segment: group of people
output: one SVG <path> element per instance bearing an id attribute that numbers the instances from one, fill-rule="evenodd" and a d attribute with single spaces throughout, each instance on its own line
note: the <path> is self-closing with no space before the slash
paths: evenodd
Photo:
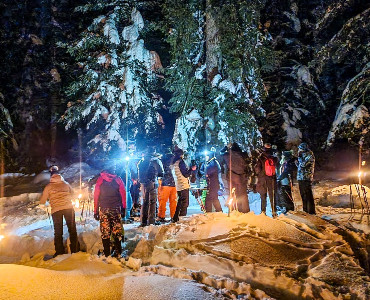
<path id="1" fill-rule="evenodd" d="M 104 255 L 120 255 L 122 251 L 121 243 L 123 235 L 123 229 L 122 220 L 129 217 L 141 194 L 142 200 L 140 218 L 142 227 L 152 224 L 157 224 L 165 221 L 166 205 L 169 201 L 171 222 L 177 222 L 180 216 L 186 216 L 189 203 L 190 182 L 196 183 L 199 178 L 205 177 L 207 182 L 207 189 L 204 206 L 206 212 L 223 211 L 219 199 L 219 192 L 226 190 L 222 178 L 222 173 L 229 189 L 229 194 L 235 198 L 237 208 L 240 212 L 249 213 L 248 189 L 250 186 L 261 195 L 261 212 L 266 212 L 268 194 L 274 216 L 278 208 L 284 211 L 294 210 L 294 203 L 292 195 L 293 175 L 297 167 L 297 178 L 302 199 L 304 212 L 315 214 L 315 206 L 312 191 L 312 184 L 315 160 L 314 156 L 306 143 L 301 143 L 298 148 L 298 158 L 294 157 L 292 151 L 283 151 L 280 159 L 269 143 L 265 144 L 262 152 L 253 161 L 235 142 L 221 150 L 218 160 L 215 148 L 212 148 L 199 168 L 194 164 L 188 166 L 184 159 L 184 151 L 176 146 L 172 152 L 170 148 L 163 156 L 157 154 L 154 148 L 150 147 L 145 151 L 140 161 L 131 168 L 126 168 L 125 176 L 126 185 L 118 174 L 115 169 L 107 168 L 101 171 L 94 190 L 94 218 L 99 221 Z M 42 205 L 49 199 L 54 227 L 54 233 L 55 255 L 64 254 L 63 237 L 63 217 L 66 221 L 70 237 L 70 249 L 73 254 L 79 250 L 75 220 L 75 214 L 71 200 L 73 191 L 69 184 L 65 181 L 59 173 L 58 168 L 52 167 L 50 183 L 45 187 L 40 201 Z M 126 187 L 130 192 L 126 194 Z"/>
<path id="2" fill-rule="evenodd" d="M 309 148 L 307 143 L 301 143 L 298 147 L 298 157 L 295 158 L 292 151 L 282 151 L 280 160 L 277 154 L 272 148 L 270 144 L 265 144 L 262 152 L 254 166 L 254 180 L 253 184 L 254 190 L 260 194 L 261 198 L 261 211 L 266 213 L 267 195 L 269 196 L 273 216 L 275 216 L 278 210 L 285 212 L 294 210 L 294 204 L 292 190 L 295 171 L 297 174 L 297 178 L 304 211 L 310 214 L 315 214 L 315 205 L 312 190 L 312 185 L 315 163 L 315 158 L 313 153 Z"/>

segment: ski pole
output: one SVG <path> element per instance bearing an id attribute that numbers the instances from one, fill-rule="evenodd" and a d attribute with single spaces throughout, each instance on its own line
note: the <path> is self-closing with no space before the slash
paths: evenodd
<path id="1" fill-rule="evenodd" d="M 366 189 L 362 184 L 361 187 L 363 194 L 363 198 L 366 206 L 367 214 L 369 215 L 370 213 L 369 208 L 369 204 L 367 198 L 367 194 Z"/>
<path id="2" fill-rule="evenodd" d="M 47 208 L 47 211 L 49 222 L 52 229 L 53 227 L 51 219 L 51 215 L 49 211 L 49 208 Z"/>
<path id="3" fill-rule="evenodd" d="M 291 189 L 291 199 L 293 202 L 294 204 L 293 189 L 293 182 L 291 176 L 291 174 L 287 175 L 289 176 L 289 180 Z"/>
<path id="4" fill-rule="evenodd" d="M 352 193 L 352 187 L 350 183 L 350 211 L 351 209 L 349 220 L 348 218 L 348 222 L 350 219 L 351 221 L 354 216 L 354 213 L 353 208 L 354 210 L 354 205 Z"/>
<path id="5" fill-rule="evenodd" d="M 358 195 L 361 207 L 361 216 L 365 215 L 364 214 L 364 207 L 362 202 L 360 189 L 358 184 L 355 184 L 356 191 Z"/>

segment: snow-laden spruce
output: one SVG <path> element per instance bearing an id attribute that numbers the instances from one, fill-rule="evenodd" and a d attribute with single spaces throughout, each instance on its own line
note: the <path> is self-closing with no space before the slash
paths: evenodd
<path id="1" fill-rule="evenodd" d="M 69 53 L 75 57 L 82 70 L 78 78 L 70 86 L 67 93 L 71 100 L 63 117 L 67 128 L 82 126 L 86 128 L 86 137 L 85 142 L 93 148 L 100 146 L 105 152 L 117 149 L 125 150 L 127 138 L 133 139 L 137 133 L 147 134 L 156 130 L 158 114 L 157 110 L 159 103 L 158 97 L 153 97 L 148 88 L 155 77 L 153 72 L 155 64 L 158 64 L 158 55 L 152 51 L 145 49 L 144 42 L 139 36 L 144 27 L 144 22 L 140 13 L 136 8 L 132 9 L 128 6 L 118 5 L 110 12 L 94 19 L 79 41 L 68 49 Z M 131 22 L 120 31 L 120 27 Z"/>

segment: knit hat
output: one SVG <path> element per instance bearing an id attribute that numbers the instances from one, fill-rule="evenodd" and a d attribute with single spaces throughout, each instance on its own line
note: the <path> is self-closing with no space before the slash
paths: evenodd
<path id="1" fill-rule="evenodd" d="M 298 147 L 299 151 L 300 150 L 306 151 L 309 150 L 308 144 L 303 142 L 304 143 L 301 143 Z"/>

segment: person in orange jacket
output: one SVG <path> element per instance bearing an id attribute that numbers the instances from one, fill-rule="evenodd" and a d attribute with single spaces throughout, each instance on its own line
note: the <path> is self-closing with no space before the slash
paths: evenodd
<path id="1" fill-rule="evenodd" d="M 122 223 L 121 218 L 125 218 L 126 200 L 126 192 L 124 184 L 121 178 L 113 173 L 116 173 L 113 171 L 103 170 L 100 174 L 100 176 L 97 181 L 94 192 L 94 218 L 98 221 L 100 221 L 100 228 L 102 241 L 104 250 L 103 251 L 106 257 L 111 254 L 110 241 L 111 234 L 113 235 L 115 251 L 112 256 L 120 256 L 122 252 L 121 240 L 122 238 Z"/>

